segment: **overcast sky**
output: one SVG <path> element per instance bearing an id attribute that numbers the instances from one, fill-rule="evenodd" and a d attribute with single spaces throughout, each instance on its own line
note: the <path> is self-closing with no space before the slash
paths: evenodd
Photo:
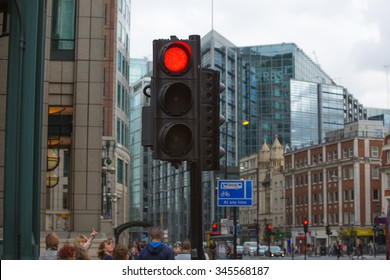
<path id="1" fill-rule="evenodd" d="M 213 28 L 237 46 L 245 46 L 286 43 L 292 42 L 297 44 L 313 61 L 317 62 L 334 81 L 346 88 L 366 107 L 390 108 L 390 84 L 390 54 L 390 0 L 244 0 L 214 0 L 213 6 L 211 0 L 131 0 L 131 14 L 130 55 L 135 58 L 152 57 L 152 39 L 167 39 L 171 35 L 175 35 L 181 39 L 187 39 L 190 34 L 206 35 Z"/>

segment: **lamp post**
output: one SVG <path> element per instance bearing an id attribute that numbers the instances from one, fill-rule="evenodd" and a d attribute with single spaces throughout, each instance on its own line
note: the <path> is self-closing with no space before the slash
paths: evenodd
<path id="1" fill-rule="evenodd" d="M 233 256 L 234 259 L 237 259 L 237 232 L 237 208 L 235 205 L 233 208 L 233 245 L 234 249 Z M 226 132 L 225 145 L 226 149 L 225 166 L 225 178 L 227 181 L 228 177 L 228 173 L 227 171 L 228 163 L 228 145 L 229 127 L 229 123 L 230 122 L 226 121 Z M 250 124 L 250 122 L 246 120 L 244 120 L 240 122 L 241 125 L 246 126 Z M 226 216 L 226 207 L 225 209 L 225 218 Z M 237 123 L 237 121 L 234 122 Z M 237 142 L 236 145 L 237 147 Z"/>

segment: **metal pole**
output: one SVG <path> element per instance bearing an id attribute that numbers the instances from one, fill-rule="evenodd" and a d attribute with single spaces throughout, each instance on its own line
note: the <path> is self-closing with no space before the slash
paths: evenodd
<path id="1" fill-rule="evenodd" d="M 234 259 L 237 259 L 237 233 L 236 235 L 237 229 L 236 230 L 237 224 L 237 207 L 233 207 L 233 245 L 234 249 L 233 256 Z"/>
<path id="2" fill-rule="evenodd" d="M 304 245 L 305 246 L 304 249 L 305 255 L 304 253 L 304 258 L 306 261 L 307 249 L 307 236 L 305 231 L 305 235 L 304 242 L 305 240 Z"/>
<path id="3" fill-rule="evenodd" d="M 257 244 L 256 255 L 259 255 L 259 241 L 260 237 L 259 222 L 259 201 L 260 203 L 259 194 L 259 188 L 258 171 L 258 165 L 256 168 L 256 177 L 257 195 L 257 204 L 256 211 L 257 211 L 256 215 L 257 219 L 256 224 L 256 230 Z"/>
<path id="4" fill-rule="evenodd" d="M 203 224 L 202 220 L 203 216 L 202 193 L 202 173 L 200 167 L 195 161 L 190 164 L 190 198 L 191 206 L 190 204 L 191 212 L 190 210 L 191 216 L 190 239 L 192 248 L 196 249 L 196 254 L 192 254 L 192 259 L 202 260 L 204 259 L 203 244 L 203 238 L 202 234 L 203 230 Z"/>

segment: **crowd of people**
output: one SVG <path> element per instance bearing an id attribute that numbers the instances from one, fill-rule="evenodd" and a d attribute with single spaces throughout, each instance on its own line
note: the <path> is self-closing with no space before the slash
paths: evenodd
<path id="1" fill-rule="evenodd" d="M 159 227 L 153 227 L 150 231 L 150 242 L 142 241 L 139 242 L 133 241 L 127 246 L 120 244 L 115 244 L 114 240 L 110 238 L 102 241 L 98 247 L 96 254 L 97 258 L 101 260 L 187 260 L 191 260 L 191 244 L 189 240 L 185 240 L 182 242 L 178 242 L 173 246 L 169 246 L 163 242 L 163 230 Z M 92 260 L 90 249 L 93 241 L 98 233 L 93 228 L 88 239 L 85 235 L 77 235 L 73 244 L 68 242 L 59 248 L 60 240 L 56 233 L 49 233 L 46 237 L 46 250 L 41 253 L 39 259 L 42 260 Z"/>

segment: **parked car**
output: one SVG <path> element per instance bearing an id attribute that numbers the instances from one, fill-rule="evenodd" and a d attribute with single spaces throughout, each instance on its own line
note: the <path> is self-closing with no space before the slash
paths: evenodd
<path id="1" fill-rule="evenodd" d="M 263 245 L 259 245 L 259 247 L 258 252 L 260 256 L 264 256 L 266 251 L 268 250 L 268 246 Z"/>
<path id="2" fill-rule="evenodd" d="M 252 256 L 256 255 L 257 247 L 257 242 L 253 241 L 247 241 L 243 243 L 244 255 L 248 255 Z"/>
<path id="3" fill-rule="evenodd" d="M 269 257 L 269 256 L 274 257 L 284 257 L 285 255 L 284 251 L 278 246 L 270 246 L 270 250 L 267 249 L 266 253 L 265 251 L 265 255 Z"/>

